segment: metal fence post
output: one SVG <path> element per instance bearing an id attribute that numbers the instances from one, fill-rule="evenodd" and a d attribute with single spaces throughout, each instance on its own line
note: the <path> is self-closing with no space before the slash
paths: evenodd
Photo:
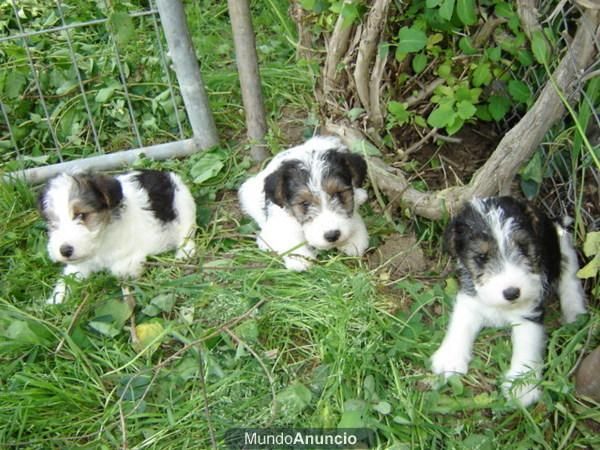
<path id="1" fill-rule="evenodd" d="M 194 137 L 201 149 L 208 148 L 218 144 L 218 137 L 213 116 L 209 106 L 208 99 L 201 76 L 198 62 L 189 33 L 181 0 L 156 0 L 156 2 L 162 25 L 169 49 L 170 56 L 174 66 L 188 118 L 193 131 Z"/>

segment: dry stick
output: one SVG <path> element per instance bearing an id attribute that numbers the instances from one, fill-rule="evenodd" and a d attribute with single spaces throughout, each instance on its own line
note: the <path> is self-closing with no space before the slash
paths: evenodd
<path id="1" fill-rule="evenodd" d="M 409 108 L 414 105 L 429 97 L 437 87 L 445 83 L 445 80 L 442 78 L 437 78 L 432 81 L 419 92 L 406 99 L 403 103 L 406 103 L 406 107 Z"/>
<path id="2" fill-rule="evenodd" d="M 370 116 L 371 122 L 374 128 L 381 129 L 384 125 L 384 115 L 382 110 L 380 93 L 388 57 L 388 52 L 382 52 L 378 51 L 376 57 L 375 62 L 373 66 L 369 83 L 369 92 Z"/>
<path id="3" fill-rule="evenodd" d="M 127 436 L 127 432 L 125 418 L 123 413 L 122 404 L 120 401 L 118 405 L 119 406 L 120 426 L 122 434 L 122 448 L 123 450 L 127 450 L 128 449 Z"/>
<path id="4" fill-rule="evenodd" d="M 342 57 L 348 48 L 352 26 L 350 25 L 344 24 L 344 19 L 340 13 L 335 25 L 335 26 L 328 44 L 327 55 L 324 65 L 323 82 L 323 92 L 326 96 L 334 87 L 337 79 L 337 67 Z M 352 3 L 352 0 L 345 0 L 344 3 Z"/>
<path id="5" fill-rule="evenodd" d="M 548 81 L 534 104 L 518 123 L 506 134 L 490 157 L 474 176 L 469 184 L 463 187 L 452 187 L 438 191 L 428 192 L 420 192 L 411 187 L 404 175 L 391 173 L 389 167 L 378 158 L 370 158 L 371 167 L 380 188 L 393 198 L 402 192 L 401 201 L 418 215 L 435 220 L 441 219 L 447 211 L 454 212 L 467 197 L 492 195 L 500 190 L 513 179 L 523 162 L 529 159 L 552 125 L 562 117 L 564 108 L 552 82 Z M 558 88 L 572 101 L 576 101 L 576 91 L 582 71 L 587 67 L 596 52 L 593 35 L 598 25 L 598 11 L 588 10 L 582 16 L 575 36 L 556 70 L 550 75 L 555 81 Z"/>
<path id="6" fill-rule="evenodd" d="M 359 99 L 369 116 L 371 115 L 371 108 L 369 90 L 369 73 L 372 62 L 377 49 L 380 35 L 386 23 L 386 18 L 390 0 L 375 0 L 375 1 L 369 12 L 365 28 L 362 34 L 353 75 Z"/>
<path id="7" fill-rule="evenodd" d="M 223 327 L 224 331 L 235 341 L 247 349 L 257 361 L 265 373 L 269 381 L 272 396 L 271 417 L 269 421 L 265 425 L 265 427 L 269 427 L 271 425 L 275 418 L 277 410 L 276 394 L 275 387 L 275 382 L 269 370 L 263 362 L 257 353 L 240 338 L 231 331 L 228 327 Z"/>
<path id="8" fill-rule="evenodd" d="M 199 375 L 201 388 L 205 405 L 205 415 L 209 432 L 211 443 L 212 449 L 218 449 L 214 430 L 212 424 L 211 416 L 209 407 L 208 394 L 205 381 L 204 374 L 204 366 L 202 358 L 202 354 L 199 350 L 198 359 L 199 357 Z"/>
<path id="9" fill-rule="evenodd" d="M 537 0 L 517 0 L 517 9 L 521 24 L 526 35 L 530 40 L 532 37 L 532 33 L 536 32 L 543 30 L 538 21 L 538 17 L 539 13 L 537 9 Z"/>
<path id="10" fill-rule="evenodd" d="M 237 64 L 246 119 L 247 132 L 251 146 L 250 155 L 255 162 L 261 162 L 269 155 L 263 142 L 267 129 L 258 64 L 255 41 L 255 36 L 252 25 L 250 9 L 248 0 L 228 0 L 228 6 L 234 40 Z"/>

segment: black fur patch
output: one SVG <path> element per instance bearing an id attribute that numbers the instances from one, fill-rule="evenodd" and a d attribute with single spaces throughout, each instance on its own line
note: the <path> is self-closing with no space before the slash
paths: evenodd
<path id="1" fill-rule="evenodd" d="M 301 162 L 297 160 L 289 160 L 282 163 L 278 169 L 266 177 L 264 183 L 264 188 L 266 199 L 283 208 L 290 205 L 296 193 L 306 188 L 309 178 L 309 173 Z"/>
<path id="2" fill-rule="evenodd" d="M 150 205 L 148 210 L 152 211 L 156 218 L 165 223 L 173 221 L 177 216 L 174 206 L 174 199 L 176 187 L 172 181 L 169 173 L 153 170 L 144 170 L 135 176 L 136 181 L 140 184 L 140 187 L 147 191 Z"/>
<path id="3" fill-rule="evenodd" d="M 333 176 L 341 179 L 350 186 L 359 187 L 364 183 L 366 177 L 367 169 L 366 163 L 363 157 L 357 154 L 335 150 L 329 150 L 323 154 L 323 159 L 328 162 L 325 176 Z"/>

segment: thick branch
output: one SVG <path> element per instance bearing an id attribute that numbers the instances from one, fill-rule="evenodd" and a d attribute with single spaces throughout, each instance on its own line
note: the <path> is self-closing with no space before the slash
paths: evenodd
<path id="1" fill-rule="evenodd" d="M 598 11 L 588 10 L 582 17 L 576 34 L 564 57 L 532 107 L 518 123 L 502 139 L 494 152 L 484 165 L 473 177 L 468 185 L 448 188 L 440 191 L 430 192 L 420 192 L 413 188 L 402 173 L 395 172 L 378 158 L 369 158 L 370 180 L 389 196 L 390 201 L 398 200 L 417 214 L 434 220 L 441 219 L 446 211 L 453 213 L 466 199 L 476 196 L 486 196 L 493 195 L 509 184 L 523 163 L 530 158 L 547 132 L 563 115 L 564 107 L 556 89 L 560 90 L 565 98 L 572 103 L 576 102 L 576 95 L 582 74 L 596 53 L 594 43 L 598 36 Z M 355 132 L 350 133 L 342 127 L 331 129 L 350 141 L 363 138 Z"/>
<path id="2" fill-rule="evenodd" d="M 354 73 L 354 78 L 356 85 L 359 98 L 362 104 L 370 115 L 371 107 L 369 96 L 369 73 L 372 62 L 373 61 L 381 33 L 385 25 L 390 0 L 375 0 L 375 1 L 369 12 L 366 26 L 363 33 L 358 51 Z"/>
<path id="3" fill-rule="evenodd" d="M 531 39 L 533 33 L 537 31 L 541 31 L 542 29 L 538 21 L 538 17 L 537 0 L 517 0 L 517 6 L 518 14 L 520 19 L 523 30 L 529 39 Z"/>
<path id="4" fill-rule="evenodd" d="M 323 84 L 323 93 L 327 94 L 332 90 L 336 83 L 337 75 L 337 66 L 348 48 L 352 26 L 345 23 L 344 17 L 340 13 L 328 44 L 327 55 L 324 65 Z M 345 3 L 350 3 L 352 0 L 345 0 Z"/>

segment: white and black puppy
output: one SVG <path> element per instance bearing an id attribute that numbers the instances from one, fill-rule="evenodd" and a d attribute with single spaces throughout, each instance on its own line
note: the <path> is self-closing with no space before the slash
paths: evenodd
<path id="1" fill-rule="evenodd" d="M 526 406 L 538 400 L 541 393 L 537 382 L 541 379 L 545 347 L 545 334 L 543 326 L 544 302 L 554 293 L 558 293 L 564 322 L 573 322 L 578 315 L 586 312 L 584 293 L 576 274 L 578 262 L 570 237 L 563 227 L 529 206 L 510 197 L 492 197 L 471 200 L 447 227 L 445 238 L 446 249 L 455 258 L 460 279 L 460 286 L 446 335 L 441 345 L 432 357 L 432 371 L 447 377 L 453 374 L 466 374 L 471 357 L 474 340 L 483 326 L 512 327 L 512 341 L 513 349 L 511 363 L 502 386 L 504 395 Z M 530 377 L 528 382 L 514 382 L 521 376 Z"/>
<path id="2" fill-rule="evenodd" d="M 61 174 L 50 180 L 40 194 L 38 201 L 40 211 L 48 226 L 48 251 L 52 260 L 66 264 L 63 274 L 83 278 L 94 272 L 107 270 L 119 278 L 136 277 L 141 274 L 146 257 L 176 248 L 178 258 L 192 256 L 195 250 L 194 240 L 196 209 L 194 200 L 188 188 L 176 174 L 152 170 L 142 170 L 114 176 L 99 174 Z M 65 299 L 66 289 L 64 279 L 60 279 L 47 303 L 60 303 Z"/>
<path id="3" fill-rule="evenodd" d="M 367 167 L 363 157 L 352 153 L 335 137 L 313 137 L 305 143 L 277 154 L 263 170 L 243 183 L 239 190 L 239 197 L 242 209 L 256 221 L 260 228 L 257 243 L 261 249 L 274 251 L 283 255 L 285 264 L 288 269 L 299 271 L 306 270 L 311 264 L 317 250 L 336 248 L 351 256 L 362 255 L 368 246 L 368 233 L 357 208 L 367 199 L 366 191 L 360 187 L 365 180 Z"/>

